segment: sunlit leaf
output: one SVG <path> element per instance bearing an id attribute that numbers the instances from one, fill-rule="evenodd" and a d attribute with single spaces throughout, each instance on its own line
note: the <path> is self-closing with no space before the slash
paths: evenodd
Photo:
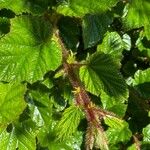
<path id="1" fill-rule="evenodd" d="M 77 107 L 79 106 L 75 106 L 73 105 L 71 106 L 65 110 L 61 119 L 57 126 L 57 128 L 59 139 L 65 139 L 72 135 L 75 131 L 76 131 L 81 119 L 83 116 L 82 112 L 81 112 L 80 108 Z"/>
<path id="2" fill-rule="evenodd" d="M 35 150 L 36 148 L 36 143 L 35 134 L 31 131 L 25 129 L 25 128 L 18 126 L 14 127 L 13 127 L 11 132 L 9 134 L 8 132 L 4 130 L 0 135 L 0 146 L 1 150 L 16 150 L 17 148 L 21 150 Z"/>
<path id="3" fill-rule="evenodd" d="M 123 45 L 124 49 L 129 51 L 131 48 L 131 38 L 128 34 L 124 34 L 122 38 L 124 39 L 122 39 L 123 41 Z"/>
<path id="4" fill-rule="evenodd" d="M 21 84 L 6 84 L 0 83 L 0 126 L 9 124 L 10 123 L 17 119 L 21 113 L 22 113 L 26 106 L 26 104 L 24 100 L 24 96 L 26 89 L 25 85 Z"/>
<path id="5" fill-rule="evenodd" d="M 132 134 L 130 130 L 129 131 L 128 123 L 123 120 L 113 117 L 109 117 L 111 116 L 105 118 L 105 122 L 109 127 L 107 131 L 106 131 L 108 139 L 109 139 L 109 143 L 114 144 L 116 144 L 120 142 L 125 142 L 129 141 Z"/>
<path id="6" fill-rule="evenodd" d="M 125 26 L 128 30 L 131 29 L 137 28 L 144 27 L 144 30 L 146 35 L 149 40 L 150 40 L 150 29 L 149 31 L 150 25 L 150 21 L 149 17 L 150 13 L 150 1 L 146 0 L 131 0 L 133 1 L 129 1 L 129 3 L 126 7 L 125 9 L 126 11 L 123 17 L 123 21 Z"/>
<path id="7" fill-rule="evenodd" d="M 122 57 L 122 52 L 124 47 L 123 42 L 123 41 L 120 36 L 117 32 L 107 32 L 103 40 L 102 44 L 98 45 L 97 50 L 98 51 L 104 52 L 106 54 L 111 54 L 111 56 L 115 58 L 116 62 L 117 60 L 119 65 L 120 63 L 120 61 Z"/>
<path id="8" fill-rule="evenodd" d="M 145 143 L 149 143 L 150 145 L 150 124 L 148 125 L 143 129 L 143 133 L 144 137 L 143 140 Z"/>
<path id="9" fill-rule="evenodd" d="M 127 89 L 127 87 L 124 80 L 120 74 L 118 70 L 118 66 L 117 66 L 115 61 L 109 56 L 111 55 L 100 53 L 95 53 L 89 57 L 87 61 L 87 65 L 80 68 L 80 77 L 81 79 L 85 84 L 86 89 L 90 92 L 96 95 L 99 95 L 102 91 L 103 90 L 109 95 L 117 97 L 121 96 L 126 97 Z"/>
<path id="10" fill-rule="evenodd" d="M 29 12 L 38 13 L 36 14 L 42 13 L 47 10 L 48 6 L 49 5 L 53 3 L 48 0 L 43 0 L 45 1 L 39 0 L 36 1 L 32 0 L 1 0 L 0 3 L 0 9 L 3 8 L 10 9 L 15 12 L 15 13 L 20 14 L 23 12 Z"/>
<path id="11" fill-rule="evenodd" d="M 89 0 L 84 1 L 82 0 L 66 0 L 68 1 L 64 1 L 58 6 L 57 11 L 60 13 L 65 14 L 63 15 L 76 16 L 81 17 L 85 15 L 86 14 L 92 13 L 90 14 L 100 13 L 105 11 L 109 9 L 111 9 L 111 7 L 115 6 L 118 1 L 118 0 Z"/>
<path id="12" fill-rule="evenodd" d="M 136 45 L 141 53 L 142 53 L 143 56 L 150 57 L 150 48 L 149 47 L 150 41 L 147 40 L 142 31 L 141 33 L 137 41 L 136 40 Z"/>
<path id="13" fill-rule="evenodd" d="M 142 70 L 138 70 L 135 74 L 134 76 L 133 85 L 138 91 L 141 95 L 142 97 L 146 98 L 150 98 L 150 91 L 149 93 L 150 89 L 150 69 L 147 69 L 143 71 Z"/>
<path id="14" fill-rule="evenodd" d="M 11 31 L 4 37 L 0 40 L 0 60 L 1 58 L 0 67 L 0 80 L 7 81 L 22 81 L 27 80 L 25 81 L 33 82 L 37 80 L 43 79 L 43 75 L 50 70 L 54 70 L 60 65 L 61 61 L 61 51 L 56 39 L 56 37 L 52 37 L 52 27 L 50 23 L 45 19 L 42 17 L 23 16 L 21 17 L 17 17 L 11 21 L 12 27 L 11 26 Z"/>

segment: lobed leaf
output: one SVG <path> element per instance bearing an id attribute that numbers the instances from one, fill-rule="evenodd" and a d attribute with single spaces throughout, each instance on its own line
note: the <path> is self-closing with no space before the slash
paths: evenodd
<path id="1" fill-rule="evenodd" d="M 80 120 L 83 115 L 79 107 L 73 105 L 71 106 L 65 110 L 61 119 L 56 128 L 58 135 L 59 139 L 66 139 L 70 137 L 68 136 L 70 136 L 76 131 L 78 126 L 80 122 Z"/>
<path id="2" fill-rule="evenodd" d="M 103 40 L 102 44 L 98 45 L 97 50 L 98 51 L 104 52 L 106 54 L 111 54 L 111 56 L 115 58 L 118 62 L 119 65 L 120 63 L 120 62 L 122 55 L 123 47 L 124 49 L 123 41 L 120 36 L 117 32 L 107 32 Z"/>
<path id="3" fill-rule="evenodd" d="M 105 54 L 118 55 L 119 53 L 119 56 L 122 52 L 123 48 L 123 44 L 122 40 L 120 36 L 117 32 L 107 32 L 103 40 L 102 44 L 98 45 L 98 46 L 97 50 L 100 51 L 104 52 Z"/>
<path id="4" fill-rule="evenodd" d="M 56 38 L 57 37 L 52 36 L 52 27 L 48 20 L 42 17 L 24 16 L 20 16 L 22 17 L 17 17 L 11 21 L 12 27 L 11 26 L 11 31 L 4 37 L 0 40 L 0 60 L 1 58 L 0 67 L 0 80 L 5 81 L 21 81 L 36 82 L 34 81 L 39 80 L 43 79 L 43 75 L 47 72 L 51 70 L 55 70 L 61 63 L 61 50 Z"/>
<path id="5" fill-rule="evenodd" d="M 80 68 L 80 77 L 81 79 L 84 83 L 87 90 L 93 94 L 98 95 L 100 95 L 102 91 L 105 91 L 108 95 L 112 96 L 117 97 L 121 96 L 126 98 L 126 93 L 128 92 L 126 84 L 123 78 L 120 74 L 118 70 L 118 67 L 115 62 L 110 56 L 110 55 L 97 52 L 89 57 L 87 61 L 87 66 L 84 66 Z"/>
<path id="6" fill-rule="evenodd" d="M 130 130 L 129 131 L 128 123 L 123 120 L 110 116 L 107 116 L 104 120 L 105 122 L 109 127 L 106 132 L 110 144 L 114 145 L 120 142 L 126 142 L 130 140 L 132 134 Z"/>

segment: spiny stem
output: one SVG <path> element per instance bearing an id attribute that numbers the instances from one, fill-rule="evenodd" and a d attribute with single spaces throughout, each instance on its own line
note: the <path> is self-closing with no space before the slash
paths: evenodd
<path id="1" fill-rule="evenodd" d="M 56 36 L 58 41 L 60 45 L 62 50 L 63 64 L 64 70 L 66 73 L 68 77 L 71 84 L 75 91 L 74 92 L 75 100 L 77 105 L 78 105 L 84 110 L 85 114 L 87 120 L 89 125 L 88 128 L 89 134 L 88 132 L 86 133 L 93 136 L 89 137 L 87 134 L 87 137 L 92 138 L 96 136 L 96 132 L 94 131 L 99 131 L 104 135 L 104 133 L 103 128 L 101 125 L 101 119 L 107 115 L 109 115 L 111 114 L 106 111 L 102 110 L 98 108 L 92 103 L 90 98 L 78 76 L 75 71 L 76 68 L 71 64 L 70 65 L 67 61 L 69 54 L 69 50 L 67 50 L 59 34 L 59 31 L 57 30 L 55 30 L 55 36 Z M 90 149 L 90 150 L 93 148 L 91 148 L 93 144 L 93 139 L 91 139 L 85 138 L 87 139 L 86 144 L 86 148 L 87 150 Z M 108 147 L 107 140 L 104 136 L 103 141 L 105 143 L 105 147 Z M 89 128 L 93 129 L 95 130 L 90 130 Z"/>

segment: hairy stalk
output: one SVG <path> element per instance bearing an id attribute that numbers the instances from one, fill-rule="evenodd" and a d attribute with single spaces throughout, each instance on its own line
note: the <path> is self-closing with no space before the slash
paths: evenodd
<path id="1" fill-rule="evenodd" d="M 133 135 L 133 139 L 136 147 L 136 150 L 140 150 L 141 148 L 140 141 L 139 143 L 138 135 Z"/>
<path id="2" fill-rule="evenodd" d="M 103 134 L 99 136 L 103 137 L 102 140 L 102 141 L 106 150 L 108 149 L 106 136 L 105 138 L 104 133 L 102 126 L 101 125 L 101 119 L 107 115 L 111 115 L 113 114 L 106 111 L 96 107 L 91 101 L 90 97 L 89 96 L 81 82 L 78 76 L 75 72 L 75 69 L 73 65 L 69 64 L 68 64 L 67 60 L 69 55 L 69 50 L 67 50 L 63 43 L 61 38 L 59 34 L 59 29 L 55 30 L 55 35 L 60 45 L 62 50 L 63 64 L 64 69 L 74 90 L 74 94 L 76 103 L 76 105 L 78 105 L 84 110 L 85 114 L 88 124 L 86 139 L 85 144 L 86 142 L 86 150 L 90 150 L 92 149 L 96 139 L 97 134 Z"/>

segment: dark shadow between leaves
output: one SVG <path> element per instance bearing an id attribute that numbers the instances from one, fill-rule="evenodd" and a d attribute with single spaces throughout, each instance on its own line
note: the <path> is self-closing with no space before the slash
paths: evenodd
<path id="1" fill-rule="evenodd" d="M 147 144 L 142 144 L 141 146 L 141 150 L 150 150 L 150 144 L 146 143 Z"/>
<path id="2" fill-rule="evenodd" d="M 140 84 L 138 85 L 133 88 L 137 89 L 138 93 L 139 91 L 140 96 L 144 98 L 145 99 L 150 99 L 150 82 L 146 82 L 142 84 Z"/>
<path id="3" fill-rule="evenodd" d="M 133 88 L 130 87 L 130 95 L 128 101 L 128 105 L 127 109 L 126 116 L 128 116 L 127 122 L 128 120 L 129 126 L 130 128 L 133 133 L 140 132 L 142 132 L 142 130 L 148 123 L 149 125 L 150 119 L 148 116 L 149 105 L 146 102 L 142 97 L 140 97 L 139 93 Z"/>

